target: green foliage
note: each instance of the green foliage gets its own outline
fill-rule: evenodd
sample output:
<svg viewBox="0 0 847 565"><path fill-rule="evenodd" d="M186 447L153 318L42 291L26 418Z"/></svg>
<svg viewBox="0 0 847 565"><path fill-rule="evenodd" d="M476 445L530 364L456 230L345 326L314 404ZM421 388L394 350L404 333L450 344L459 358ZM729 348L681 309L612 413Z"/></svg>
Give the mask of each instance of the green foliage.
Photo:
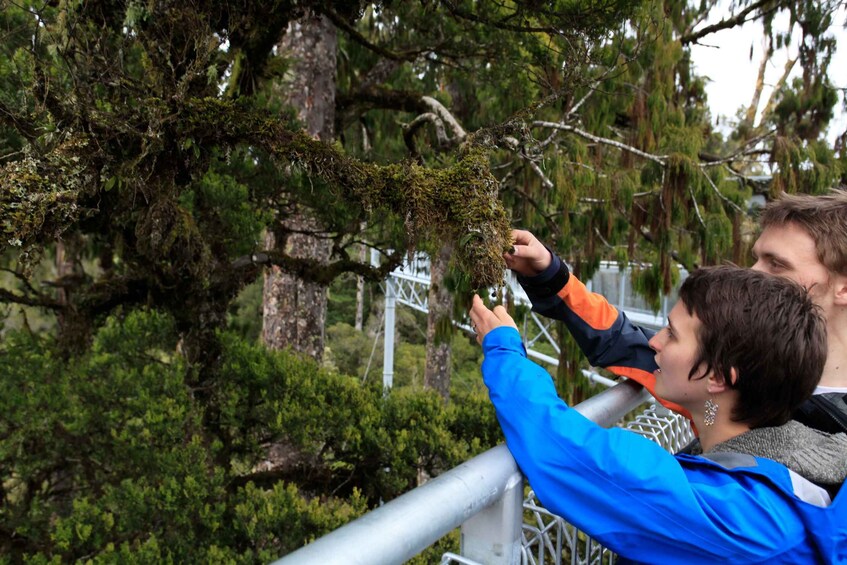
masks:
<svg viewBox="0 0 847 565"><path fill-rule="evenodd" d="M664 295L663 288L663 278L659 264L653 264L648 266L635 266L631 271L631 281L634 290L644 298L655 313L661 311L661 299ZM675 287L679 280L679 271L676 266L672 266L671 271L671 285Z"/></svg>
<svg viewBox="0 0 847 565"><path fill-rule="evenodd" d="M352 270L377 279L383 274L357 264L360 241L391 250L455 241L453 288L465 291L499 283L509 225L531 228L587 279L605 258L642 264L633 284L653 305L676 284L678 262L689 268L727 258L744 261L751 176L773 173L771 197L785 191L821 192L845 177L845 156L820 141L837 98L826 78L832 53L832 2L776 2L747 16L761 20L775 47L791 40L773 25L780 11L801 27L801 79L780 88L773 111L758 125L743 120L726 140L712 128L703 86L690 61L691 32L714 5L662 1L382 3L271 2L236 5L197 2L37 3L26 0L0 10L0 268L1 319L7 319L0 347L0 485L7 504L0 509L0 554L34 562L266 562L500 440L499 431L478 375L480 350L469 337L454 333L451 403L420 389L426 336L421 315L398 309L395 390L386 398L381 389L380 302L369 288L364 333L353 330ZM321 143L308 136L285 101L292 62L274 54L281 35L306 10L327 14L337 27L336 142ZM259 347L262 263L330 285L326 366ZM333 242L329 267L263 246L262 230L284 237L283 220L306 209L322 221L316 234ZM552 330L561 340L559 390L572 402L591 392L580 376L581 354L561 326ZM469 134L438 139L435 119L411 135L409 123L434 112L423 98L438 100Z"/></svg>
<svg viewBox="0 0 847 565"><path fill-rule="evenodd" d="M248 342L256 342L260 339L262 328L262 303L263 281L261 276L253 282L245 286L230 305L227 328L236 333Z"/></svg>
<svg viewBox="0 0 847 565"><path fill-rule="evenodd" d="M367 503L355 488L347 500L331 497L306 497L293 485L279 482L270 489L260 488L251 483L240 489L233 498L234 507L232 525L235 535L244 539L253 549L237 560L267 563L314 540L321 535L330 532L362 514L367 510ZM216 549L223 555L232 554L227 548L215 545Z"/></svg>
<svg viewBox="0 0 847 565"><path fill-rule="evenodd" d="M451 344L451 359L452 363L451 378L451 398L455 398L457 394L469 394L484 391L480 370L482 359L482 349L476 342L475 338L463 332L456 331L452 333Z"/></svg>
<svg viewBox="0 0 847 565"><path fill-rule="evenodd" d="M325 361L341 373L362 379L373 350L373 365L369 372L371 379L381 371L382 355L381 339L374 344L375 336L355 329L352 325L344 323L337 323L327 327L327 343L325 351Z"/></svg>
<svg viewBox="0 0 847 565"><path fill-rule="evenodd" d="M0 345L0 478L6 503L0 511L3 553L17 560L26 556L35 563L85 558L98 562L267 562L348 521L381 500L388 500L416 485L420 475L435 475L501 440L488 399L478 395L461 396L447 408L436 393L401 388L384 398L380 386L360 386L358 379L321 370L315 363L284 352L270 352L231 334L222 335L221 367L212 390L196 390L187 385L193 371L178 353L178 333L172 319L158 312L137 312L110 318L96 335L89 353L66 364L56 355L51 341L25 332L10 332ZM259 470L268 442L280 441L287 456L273 474Z"/></svg>
<svg viewBox="0 0 847 565"><path fill-rule="evenodd" d="M355 321L357 301L356 291L357 285L356 276L346 274L338 278L329 286L327 298L328 302L326 326L329 328L337 323L342 322L353 325ZM363 317L367 318L370 313L376 284L366 283L364 291Z"/></svg>
<svg viewBox="0 0 847 565"><path fill-rule="evenodd" d="M248 187L229 175L218 173L210 169L197 184L195 189L184 192L181 196L181 203L193 216L197 217L200 223L198 227L203 232L221 234L219 245L227 256L237 256L255 251L258 246L261 231L270 219L270 214L250 206L250 196Z"/></svg>

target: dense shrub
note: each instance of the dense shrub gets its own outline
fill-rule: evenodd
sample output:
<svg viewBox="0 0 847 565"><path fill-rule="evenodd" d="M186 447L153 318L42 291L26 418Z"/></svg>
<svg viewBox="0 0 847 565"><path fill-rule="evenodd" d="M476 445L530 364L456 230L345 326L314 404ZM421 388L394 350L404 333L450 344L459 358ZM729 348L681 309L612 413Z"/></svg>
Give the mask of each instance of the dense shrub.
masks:
<svg viewBox="0 0 847 565"><path fill-rule="evenodd" d="M271 352L234 334L221 334L222 352L214 379L199 379L183 360L173 321L157 312L134 312L110 319L96 335L90 352L69 361L60 358L49 339L12 331L0 345L0 472L3 500L0 517L0 559L12 562L24 559L37 563L83 559L95 562L268 562L335 528L372 507L418 485L420 480L452 467L499 441L499 432L486 396L478 392L461 393L446 407L436 393L400 387L384 397L380 384L362 385L360 379L320 368L312 361L284 352ZM276 460L267 461L268 453L277 453ZM193 388L191 382L212 383Z"/></svg>

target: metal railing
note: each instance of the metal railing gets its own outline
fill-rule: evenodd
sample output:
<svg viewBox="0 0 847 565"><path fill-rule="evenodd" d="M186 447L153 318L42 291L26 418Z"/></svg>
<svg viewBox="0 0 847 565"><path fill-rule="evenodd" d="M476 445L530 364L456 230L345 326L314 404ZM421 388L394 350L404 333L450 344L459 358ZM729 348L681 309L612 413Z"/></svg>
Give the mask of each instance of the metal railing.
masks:
<svg viewBox="0 0 847 565"><path fill-rule="evenodd" d="M527 560L525 545L521 542L523 515L523 481L515 462L505 446L500 445L439 476L275 562L280 565L300 565L355 564L370 565L402 563L418 554L454 529L461 526L461 554L455 563L515 564ZM650 398L647 392L635 382L625 381L577 405L575 409L589 419L604 427L614 426L625 415ZM448 554L444 559L454 559Z"/></svg>
<svg viewBox="0 0 847 565"><path fill-rule="evenodd" d="M521 561L522 565L561 565L566 562L575 565L603 565L615 563L616 558L615 554L560 517L541 506L535 497L534 492L530 491L523 504L525 518L522 535L522 550ZM654 404L649 406L632 420L619 426L654 441L671 453L675 453L687 445L694 437L691 427L687 419L659 405ZM442 560L442 565L446 565L454 561ZM458 562L467 565L481 565L477 563Z"/></svg>

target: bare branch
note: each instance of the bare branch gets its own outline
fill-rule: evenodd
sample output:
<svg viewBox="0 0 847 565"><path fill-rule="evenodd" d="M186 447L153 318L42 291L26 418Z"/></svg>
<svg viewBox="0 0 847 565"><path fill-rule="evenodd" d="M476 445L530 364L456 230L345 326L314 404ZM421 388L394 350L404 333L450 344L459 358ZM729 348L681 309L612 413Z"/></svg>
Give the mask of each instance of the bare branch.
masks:
<svg viewBox="0 0 847 565"><path fill-rule="evenodd" d="M776 104L776 98L780 90L787 80L787 79L798 59L797 57L786 61L783 71L783 73L772 90L765 108L760 117L759 124L763 123L765 119L773 110Z"/></svg>
<svg viewBox="0 0 847 565"><path fill-rule="evenodd" d="M0 288L0 302L5 303L9 303L44 308L54 310L60 310L63 306L57 302L47 298L40 294L36 298L21 294L17 294L13 292Z"/></svg>
<svg viewBox="0 0 847 565"><path fill-rule="evenodd" d="M348 93L339 93L336 98L337 127L339 131L358 119L360 115L372 109L384 109L415 113L423 113L432 110L423 103L420 94L412 91L394 90L376 86L370 86L369 78L357 91Z"/></svg>
<svg viewBox="0 0 847 565"><path fill-rule="evenodd" d="M403 133L404 141L411 154L418 159L420 155L415 145L414 137L418 130L427 123L431 122L434 127L439 146L443 149L448 148L451 144L449 138L447 137L443 121L434 113L429 112L418 115L411 123L403 125Z"/></svg>
<svg viewBox="0 0 847 565"><path fill-rule="evenodd" d="M544 187L551 190L555 186L553 182L549 180L545 174L535 161L529 158L524 156L525 160L537 175L539 176Z"/></svg>
<svg viewBox="0 0 847 565"><path fill-rule="evenodd" d="M750 176L742 174L728 166L724 165L727 172L745 184L751 186L755 194L766 194L770 191L768 189L773 177L765 175L754 175Z"/></svg>
<svg viewBox="0 0 847 565"><path fill-rule="evenodd" d="M341 16L330 7L322 11L335 26L344 31L354 40L361 45L387 59L403 62L408 61L412 61L419 56L430 51L430 49L422 49L399 52L395 52L371 42L361 34Z"/></svg>
<svg viewBox="0 0 847 565"><path fill-rule="evenodd" d="M701 171L704 176L718 197L733 208L737 213L743 214L744 212L739 206L730 200L724 195L721 192L706 172L705 170L701 169ZM699 210L698 215L699 217Z"/></svg>
<svg viewBox="0 0 847 565"><path fill-rule="evenodd" d="M751 4L734 16L705 27L700 30L684 36L680 37L680 42L684 45L695 43L700 39L712 33L725 29L727 29L741 25L748 21L747 16L759 9L772 4L772 0L760 0ZM761 11L759 15L761 15L774 10L776 8L770 8Z"/></svg>
<svg viewBox="0 0 847 565"><path fill-rule="evenodd" d="M403 126L404 134L404 140L412 155L420 160L420 155L415 146L414 135L426 122L431 122L434 126L439 148L444 151L467 139L467 133L449 111L437 100L428 96L421 96L421 103L432 111L420 114L410 123ZM450 128L453 134L452 140L447 134L445 124Z"/></svg>
<svg viewBox="0 0 847 565"><path fill-rule="evenodd" d="M688 188L689 194L699 223L705 230L706 225L701 214L700 210L693 192L693 188L689 182Z"/></svg>
<svg viewBox="0 0 847 565"><path fill-rule="evenodd" d="M772 53L772 48L768 35L763 38L766 44L759 68L755 87L753 95L745 116L745 123L751 128L754 124L764 84L765 72Z"/></svg>
<svg viewBox="0 0 847 565"><path fill-rule="evenodd" d="M756 148L757 144L767 138L775 134L776 130L769 130L747 141L743 147L726 157L718 157L701 153L698 157L705 162L699 164L703 168L730 163L738 160L742 157L759 154L769 154L768 150Z"/></svg>
<svg viewBox="0 0 847 565"><path fill-rule="evenodd" d="M594 232L596 236L600 239L604 246L610 249L615 249L615 246L614 246L607 241L603 236L598 227L594 226Z"/></svg>
<svg viewBox="0 0 847 565"><path fill-rule="evenodd" d="M666 166L667 155L660 156L647 153L629 145L613 140L606 138L600 137L570 125L560 123L541 121L536 121L531 124L535 127L545 127L574 133L593 142L611 146L655 162L663 166Z"/></svg>
<svg viewBox="0 0 847 565"><path fill-rule="evenodd" d="M35 295L40 295L40 293L32 286L27 277L23 274L19 272L12 269L4 268L0 268L0 271L9 273L21 282L29 292Z"/></svg>
<svg viewBox="0 0 847 565"><path fill-rule="evenodd" d="M593 82L586 94L570 108L567 114L568 117L574 115L585 102L593 95L597 88L600 84L600 80ZM601 77L601 79L608 75L609 71L607 70Z"/></svg>
<svg viewBox="0 0 847 565"><path fill-rule="evenodd" d="M376 282L382 281L388 274L402 262L403 253L396 251L387 257L387 261L378 267L374 267L357 261L346 259L341 259L329 264L324 265L313 259L292 257L281 253L262 252L240 257L232 261L230 265L235 270L241 270L253 267L275 265L290 273L294 273L307 280L328 284L342 273L348 272L361 276L369 281Z"/></svg>
<svg viewBox="0 0 847 565"><path fill-rule="evenodd" d="M467 133L465 131L451 113L436 99L428 96L422 96L421 99L425 105L431 108L436 115L452 129L455 140L461 142L467 137Z"/></svg>

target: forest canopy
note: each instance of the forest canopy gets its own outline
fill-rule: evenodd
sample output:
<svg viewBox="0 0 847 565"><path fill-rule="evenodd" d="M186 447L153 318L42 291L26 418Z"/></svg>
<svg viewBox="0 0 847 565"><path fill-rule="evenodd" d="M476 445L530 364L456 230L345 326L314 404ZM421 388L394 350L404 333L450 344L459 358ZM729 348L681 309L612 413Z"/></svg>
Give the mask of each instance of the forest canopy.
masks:
<svg viewBox="0 0 847 565"><path fill-rule="evenodd" d="M845 131L830 145L824 136L844 92L829 80L838 2L739 0L721 20L706 23L717 1L508 2L451 0L410 2L260 2L47 0L0 0L0 321L9 321L0 338L0 495L0 561L269 561L499 441L500 436L485 397L474 386L442 396L412 385L388 395L356 373L357 363L319 363L290 351L271 351L232 319L248 292L274 269L317 286L347 289L352 276L377 284L413 249L447 257L443 285L461 309L471 292L498 286L512 226L530 228L588 278L603 259L634 265L634 286L655 305L677 280L679 268L746 258L755 220L750 198L797 191L820 193L845 182ZM693 69L690 48L720 30L759 20L767 47L762 66L792 38L774 19L785 14L802 36L796 56L764 106L761 80L729 132L715 130L702 78ZM562 336L562 393L581 365L574 347ZM347 336L333 357L358 338L340 326L327 332L325 316L316 326L321 336ZM322 257L297 251L301 235L325 245ZM376 265L365 259L364 248L378 253ZM470 355L452 363L473 365Z"/></svg>

